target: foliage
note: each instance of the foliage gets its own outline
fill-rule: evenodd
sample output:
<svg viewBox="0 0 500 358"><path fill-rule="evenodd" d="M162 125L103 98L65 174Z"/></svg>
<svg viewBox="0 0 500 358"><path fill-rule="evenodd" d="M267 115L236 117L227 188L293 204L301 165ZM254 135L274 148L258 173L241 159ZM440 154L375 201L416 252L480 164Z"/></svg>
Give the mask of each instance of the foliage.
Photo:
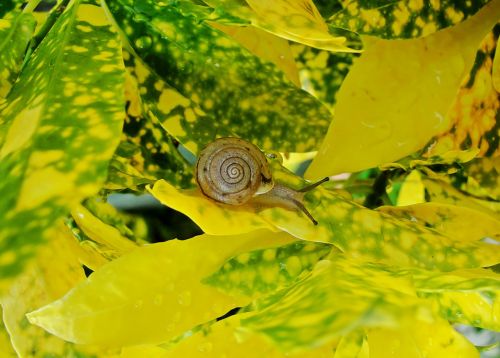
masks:
<svg viewBox="0 0 500 358"><path fill-rule="evenodd" d="M423 357L479 357L479 348L454 329L459 324L500 332L500 261L499 122L500 58L498 50L500 0L455 2L423 0L378 1L148 0L91 0L27 1L8 0L0 2L0 313L0 351L4 356L39 357ZM300 190L309 180L330 176L330 181L305 194L304 205L319 224L314 225L303 213L277 206L226 206L206 198L197 187L193 176L196 156L206 144L221 136L239 136L264 149L275 182ZM126 193L155 200L153 205L125 210L114 202Z"/></svg>

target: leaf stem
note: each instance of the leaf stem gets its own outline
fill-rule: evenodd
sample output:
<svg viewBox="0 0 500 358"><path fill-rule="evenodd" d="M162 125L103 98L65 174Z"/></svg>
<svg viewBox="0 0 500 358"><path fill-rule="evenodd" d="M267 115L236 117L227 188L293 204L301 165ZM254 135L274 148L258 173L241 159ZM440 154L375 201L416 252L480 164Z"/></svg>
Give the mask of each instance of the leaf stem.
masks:
<svg viewBox="0 0 500 358"><path fill-rule="evenodd" d="M23 10L23 13L32 13L42 0L30 0L26 6Z"/></svg>

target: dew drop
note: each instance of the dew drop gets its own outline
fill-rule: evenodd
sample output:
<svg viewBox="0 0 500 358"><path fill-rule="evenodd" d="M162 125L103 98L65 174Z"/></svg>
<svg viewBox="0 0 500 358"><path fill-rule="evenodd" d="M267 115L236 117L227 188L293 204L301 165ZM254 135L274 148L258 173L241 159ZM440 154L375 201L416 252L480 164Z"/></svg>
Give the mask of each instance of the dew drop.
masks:
<svg viewBox="0 0 500 358"><path fill-rule="evenodd" d="M213 348L213 344L210 342L206 342L198 346L198 351L206 353L211 352Z"/></svg>
<svg viewBox="0 0 500 358"><path fill-rule="evenodd" d="M191 293L188 291L184 291L178 295L178 299L177 300L179 305L188 306L191 304Z"/></svg>
<svg viewBox="0 0 500 358"><path fill-rule="evenodd" d="M140 309L143 305L143 301L141 300L139 300L135 302L134 307L136 309Z"/></svg>
<svg viewBox="0 0 500 358"><path fill-rule="evenodd" d="M154 298L154 304L160 306L163 302L163 295L161 294L157 294Z"/></svg>

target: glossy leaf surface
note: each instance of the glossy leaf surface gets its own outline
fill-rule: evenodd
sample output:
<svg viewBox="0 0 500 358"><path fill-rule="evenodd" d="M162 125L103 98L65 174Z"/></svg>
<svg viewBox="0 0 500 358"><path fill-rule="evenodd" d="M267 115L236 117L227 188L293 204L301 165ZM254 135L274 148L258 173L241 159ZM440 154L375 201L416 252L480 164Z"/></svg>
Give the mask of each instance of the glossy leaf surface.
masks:
<svg viewBox="0 0 500 358"><path fill-rule="evenodd" d="M329 20L330 24L356 32L389 39L396 38L412 38L426 36L444 28L458 24L473 15L485 5L490 0L463 1L443 0L439 1L425 0L398 0L394 1L380 0L356 1L342 0L343 10L333 14Z"/></svg>
<svg viewBox="0 0 500 358"><path fill-rule="evenodd" d="M464 75L473 65L476 52L483 38L498 20L496 14L500 9L500 2L494 1L471 18L458 25L423 38L403 41L395 41L365 38L365 51L352 67L337 95L337 103L335 109L335 116L316 158L306 173L306 177L313 179L344 172L351 172L372 167L399 159L420 149L435 135L446 129L449 125L446 115L455 97Z"/></svg>
<svg viewBox="0 0 500 358"><path fill-rule="evenodd" d="M107 3L117 23L123 30L131 46L152 70L184 96L191 99L211 120L223 125L224 129L254 142L262 147L290 151L304 151L314 149L330 121L330 112L317 100L288 81L275 65L261 60L249 52L228 36L204 23L200 23L191 17L184 16L177 8L161 3L146 1L134 7L131 0L111 0ZM199 145L205 145L198 136L190 136L188 140L197 141ZM286 140L293 135L294 141ZM165 88L165 96L170 95ZM159 90L160 98L163 90ZM212 134L212 140L217 132Z"/></svg>
<svg viewBox="0 0 500 358"><path fill-rule="evenodd" d="M62 15L32 57L12 90L0 115L0 139L2 146L0 150L1 196L0 209L2 230L0 234L0 277L4 278L19 273L25 261L33 252L37 243L41 241L46 230L73 205L83 198L95 193L105 179L108 162L118 142L123 120L123 96L117 89L123 88L123 64L121 60L121 46L116 31L110 27L103 11L99 7L75 1Z"/></svg>
<svg viewBox="0 0 500 358"><path fill-rule="evenodd" d="M59 337L72 342L88 344L104 344L111 346L160 343L172 338L197 325L218 317L235 307L248 303L248 299L241 297L231 297L201 283L201 279L211 273L231 256L252 249L278 246L292 241L289 235L272 233L267 231L259 231L243 236L213 236L203 235L187 241L174 240L141 247L103 266L64 297L28 315L30 322L40 326Z"/></svg>

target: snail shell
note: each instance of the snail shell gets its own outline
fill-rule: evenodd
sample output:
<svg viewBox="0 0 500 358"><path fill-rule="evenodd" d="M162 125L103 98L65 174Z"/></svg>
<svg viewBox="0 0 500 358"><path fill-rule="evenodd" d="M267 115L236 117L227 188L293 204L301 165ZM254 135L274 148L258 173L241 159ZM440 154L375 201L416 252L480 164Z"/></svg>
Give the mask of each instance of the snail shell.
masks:
<svg viewBox="0 0 500 358"><path fill-rule="evenodd" d="M234 205L241 205L247 203L253 196L270 191L273 187L273 179L265 155L254 145L238 138L220 138L206 146L200 153L196 166L196 180L202 192L211 199L223 203Z"/></svg>
<svg viewBox="0 0 500 358"><path fill-rule="evenodd" d="M309 191L329 179L324 179L298 190L289 187L279 183L274 183L272 177L266 157L255 145L238 138L220 138L206 146L200 153L196 166L196 179L199 187L204 195L220 203L235 205L251 204L254 208L258 208L279 206L291 210L301 210L316 226L317 222L309 212L303 203L305 192Z"/></svg>

